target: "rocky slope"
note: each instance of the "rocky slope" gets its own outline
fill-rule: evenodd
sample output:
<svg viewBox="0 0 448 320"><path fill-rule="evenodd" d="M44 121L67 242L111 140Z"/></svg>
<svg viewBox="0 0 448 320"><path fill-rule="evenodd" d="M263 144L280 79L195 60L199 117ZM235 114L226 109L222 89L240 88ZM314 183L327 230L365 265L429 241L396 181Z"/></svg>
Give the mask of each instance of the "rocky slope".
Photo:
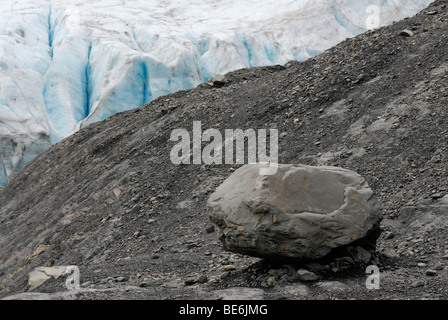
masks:
<svg viewBox="0 0 448 320"><path fill-rule="evenodd" d="M113 116L102 122L91 125L62 141L35 159L0 193L0 297L67 299L207 299L222 298L257 299L448 299L448 200L447 193L448 129L448 12L447 1L435 1L431 6L414 17L345 41L318 56L303 63L291 62L284 66L244 69L228 74L223 86L203 84L196 88L160 98L145 106ZM205 202L216 187L239 166L225 165L173 165L170 160L170 151L175 143L169 141L171 131L180 128L191 130L193 121L201 121L203 129L279 129L279 162L337 166L355 171L365 178L384 206L382 230L372 261L380 267L380 290L367 290L365 264L341 257L307 266L269 262L223 251L217 232L207 215ZM58 281L48 281L31 293L26 294L28 275L35 267L76 265L80 268L82 290L67 293ZM308 283L300 279L297 269L313 271L319 278Z"/></svg>

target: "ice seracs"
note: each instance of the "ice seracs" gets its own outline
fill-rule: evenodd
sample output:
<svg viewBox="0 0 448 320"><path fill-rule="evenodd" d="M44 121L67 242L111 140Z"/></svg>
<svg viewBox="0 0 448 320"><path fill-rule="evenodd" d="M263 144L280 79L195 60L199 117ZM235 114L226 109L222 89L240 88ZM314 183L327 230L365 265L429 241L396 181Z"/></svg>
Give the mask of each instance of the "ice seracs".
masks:
<svg viewBox="0 0 448 320"><path fill-rule="evenodd" d="M403 1L363 0L358 1L338 0L293 1L289 0L244 1L182 0L165 1L155 0L101 0L97 1L75 0L58 1L48 0L3 0L0 4L0 187L5 186L11 178L38 154L82 127L120 112L140 106L160 96L179 90L192 88L218 74L223 74L239 68L286 63L290 60L303 61L350 37L366 30L366 22L382 25L414 14L428 5L432 0Z"/></svg>

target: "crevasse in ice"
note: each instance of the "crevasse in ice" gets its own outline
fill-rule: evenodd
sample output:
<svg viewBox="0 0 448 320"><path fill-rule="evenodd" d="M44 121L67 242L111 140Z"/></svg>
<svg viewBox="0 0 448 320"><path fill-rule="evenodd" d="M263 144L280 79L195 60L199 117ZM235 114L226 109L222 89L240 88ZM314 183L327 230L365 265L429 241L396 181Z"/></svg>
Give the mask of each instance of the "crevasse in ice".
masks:
<svg viewBox="0 0 448 320"><path fill-rule="evenodd" d="M170 1L158 0L1 0L0 5L0 189L37 155L64 138L90 123L102 120L116 113L138 107L156 98L179 90L192 88L218 74L223 74L239 68L286 63L291 60L302 61L320 53L343 40L363 32L369 28L382 26L411 15L426 7L432 0L246 0L174 0Z"/></svg>

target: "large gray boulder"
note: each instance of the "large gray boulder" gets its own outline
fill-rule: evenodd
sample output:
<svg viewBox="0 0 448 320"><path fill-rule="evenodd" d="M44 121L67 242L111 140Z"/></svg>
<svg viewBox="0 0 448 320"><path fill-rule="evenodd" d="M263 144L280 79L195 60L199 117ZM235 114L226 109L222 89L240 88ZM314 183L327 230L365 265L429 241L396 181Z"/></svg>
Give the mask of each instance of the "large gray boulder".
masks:
<svg viewBox="0 0 448 320"><path fill-rule="evenodd" d="M279 165L277 172L272 175L259 175L262 164L248 164L238 169L211 195L207 202L209 217L220 229L220 238L226 250L264 258L279 258L316 259L326 255L336 248L347 245L379 230L379 225L382 216L380 208L364 178L354 172L341 168L324 166L316 167L301 165Z"/></svg>

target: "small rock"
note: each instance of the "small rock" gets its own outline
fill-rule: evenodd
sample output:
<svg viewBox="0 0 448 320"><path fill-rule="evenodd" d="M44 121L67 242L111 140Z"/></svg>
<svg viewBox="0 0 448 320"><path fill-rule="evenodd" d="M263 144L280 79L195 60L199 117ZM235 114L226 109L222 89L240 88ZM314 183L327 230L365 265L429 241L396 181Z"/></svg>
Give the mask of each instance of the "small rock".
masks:
<svg viewBox="0 0 448 320"><path fill-rule="evenodd" d="M370 252L359 246L358 246L354 248L352 252L353 259L358 262L366 263L366 264L370 262L372 256Z"/></svg>
<svg viewBox="0 0 448 320"><path fill-rule="evenodd" d="M386 240L390 240L390 239L394 238L395 234L393 232L389 231L388 231L384 233L384 237Z"/></svg>
<svg viewBox="0 0 448 320"><path fill-rule="evenodd" d="M295 275L296 273L296 269L290 264L285 264L284 266L283 264L283 269L284 267L287 271L287 273L285 274L290 275Z"/></svg>
<svg viewBox="0 0 448 320"><path fill-rule="evenodd" d="M305 269L299 269L297 272L297 274L299 278L299 280L307 282L308 281L314 281L318 280L318 276L316 274Z"/></svg>
<svg viewBox="0 0 448 320"><path fill-rule="evenodd" d="M185 286L190 286L196 283L196 279L194 278L189 278L185 280L184 283Z"/></svg>
<svg viewBox="0 0 448 320"><path fill-rule="evenodd" d="M112 192L116 199L118 199L121 194L121 190L118 188L114 188Z"/></svg>
<svg viewBox="0 0 448 320"><path fill-rule="evenodd" d="M356 79L357 82L359 82L363 80L364 80L365 76L364 74L360 74Z"/></svg>
<svg viewBox="0 0 448 320"><path fill-rule="evenodd" d="M194 243L189 243L186 245L188 249L194 249L192 248L200 247L200 244Z"/></svg>
<svg viewBox="0 0 448 320"><path fill-rule="evenodd" d="M415 281L410 285L415 288L418 287L423 287L425 284L426 283L422 280L419 280Z"/></svg>
<svg viewBox="0 0 448 320"><path fill-rule="evenodd" d="M273 286L277 280L277 277L275 276L271 276L269 277L268 277L267 281L266 279L267 286Z"/></svg>
<svg viewBox="0 0 448 320"><path fill-rule="evenodd" d="M197 283L205 283L209 280L208 279L206 275L201 275L197 277L191 277L185 280L184 284L186 285L184 286L190 286Z"/></svg>
<svg viewBox="0 0 448 320"><path fill-rule="evenodd" d="M209 227L206 229L207 234L208 233L211 233L215 231L215 229L213 225Z"/></svg>
<svg viewBox="0 0 448 320"><path fill-rule="evenodd" d="M429 270L426 270L425 274L428 276L435 276L437 275L437 271L432 269L427 269Z"/></svg>
<svg viewBox="0 0 448 320"><path fill-rule="evenodd" d="M436 264L434 268L435 270L439 270L439 271L444 269L444 267L442 263L437 263L439 264Z"/></svg>
<svg viewBox="0 0 448 320"><path fill-rule="evenodd" d="M131 210L129 213L131 214L135 214L139 213L139 212L141 208L141 206L139 205L135 205Z"/></svg>
<svg viewBox="0 0 448 320"><path fill-rule="evenodd" d="M62 276L66 274L67 266L59 266L55 267L38 267L28 274L28 290L31 291L38 287L46 281L51 278L57 279Z"/></svg>
<svg viewBox="0 0 448 320"><path fill-rule="evenodd" d="M208 277L205 275L200 275L196 280L197 283L207 283L208 281Z"/></svg>
<svg viewBox="0 0 448 320"><path fill-rule="evenodd" d="M236 269L237 268L233 265L224 265L223 267L224 271L231 271Z"/></svg>
<svg viewBox="0 0 448 320"><path fill-rule="evenodd" d="M425 267L428 265L426 263L420 262L419 264L418 262L418 267L422 267L420 268Z"/></svg>
<svg viewBox="0 0 448 320"><path fill-rule="evenodd" d="M407 37L411 37L415 34L413 32L407 29L405 29L399 32L400 37L401 36Z"/></svg>
<svg viewBox="0 0 448 320"><path fill-rule="evenodd" d="M126 277L120 276L116 278L115 281L118 282L125 282L126 281Z"/></svg>
<svg viewBox="0 0 448 320"><path fill-rule="evenodd" d="M331 271L335 273L339 272L340 271L339 264L336 262L331 262L329 266Z"/></svg>
<svg viewBox="0 0 448 320"><path fill-rule="evenodd" d="M382 254L385 258L390 259L398 259L399 257L399 255L394 250L390 249L383 251Z"/></svg>
<svg viewBox="0 0 448 320"><path fill-rule="evenodd" d="M164 247L160 247L156 249L152 252L154 253L158 253L164 250Z"/></svg>
<svg viewBox="0 0 448 320"><path fill-rule="evenodd" d="M218 74L212 80L213 85L216 86L222 86L226 84L227 82L227 78L225 76Z"/></svg>

